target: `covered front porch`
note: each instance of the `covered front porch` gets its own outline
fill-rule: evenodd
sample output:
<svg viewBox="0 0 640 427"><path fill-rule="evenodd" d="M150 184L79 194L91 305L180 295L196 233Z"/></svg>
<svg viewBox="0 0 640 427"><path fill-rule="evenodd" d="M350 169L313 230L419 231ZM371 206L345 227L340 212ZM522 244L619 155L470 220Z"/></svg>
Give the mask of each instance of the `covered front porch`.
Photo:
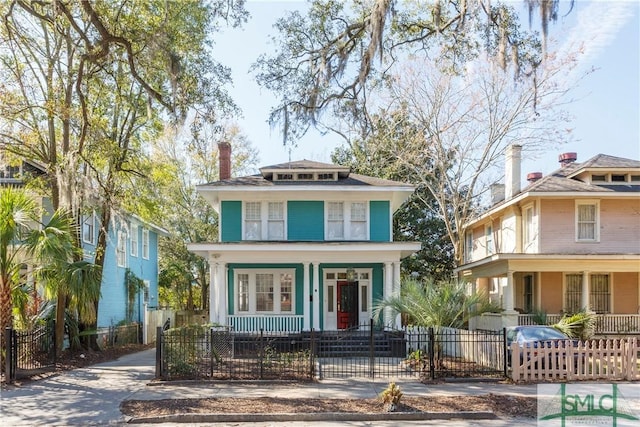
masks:
<svg viewBox="0 0 640 427"><path fill-rule="evenodd" d="M276 332L284 334L314 330L325 331L348 329L367 322L372 317L375 302L400 290L400 260L418 250L421 244L413 242L393 243L364 243L358 242L322 243L281 242L277 243L253 242L191 245L190 250L208 257L211 267L210 319L214 323L225 326L235 332ZM388 313L382 321L390 327L400 327L400 316L391 317Z"/></svg>
<svg viewBox="0 0 640 427"><path fill-rule="evenodd" d="M597 315L596 327L598 335L623 334L640 334L640 257L633 255L563 255L497 254L464 266L457 271L463 279L471 283L472 292L484 292L501 305L504 312L497 314L488 314L471 320L469 328L495 330L507 326L530 324L542 313L546 313L548 322L560 319L564 313L573 313L586 309Z"/></svg>

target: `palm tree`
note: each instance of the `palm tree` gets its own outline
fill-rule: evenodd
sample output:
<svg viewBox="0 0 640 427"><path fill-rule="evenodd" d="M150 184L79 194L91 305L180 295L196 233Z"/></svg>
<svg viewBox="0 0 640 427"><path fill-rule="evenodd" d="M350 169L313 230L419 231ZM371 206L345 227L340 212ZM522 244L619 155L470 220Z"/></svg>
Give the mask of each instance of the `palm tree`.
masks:
<svg viewBox="0 0 640 427"><path fill-rule="evenodd" d="M402 282L400 294L393 294L378 302L374 309L374 318L379 319L387 308L395 313L403 315L411 326L432 327L438 329L445 327L460 328L465 326L470 318L486 312L496 312L501 310L497 304L491 302L487 295L482 293L467 294L466 284L461 282L445 282L437 283L430 281L424 283L412 279Z"/></svg>
<svg viewBox="0 0 640 427"><path fill-rule="evenodd" d="M19 271L22 264L35 264L34 276L42 282L50 297L57 300L56 315L56 353L61 351L63 340L65 310L68 301L78 314L86 318L95 318L95 313L87 307L99 298L99 283L94 265L83 261L74 262L79 250L74 244L73 222L69 215L60 210L54 212L46 225L41 222L41 210L35 201L23 190L8 187L0 190L0 328L13 327L12 304L12 294L20 285Z"/></svg>

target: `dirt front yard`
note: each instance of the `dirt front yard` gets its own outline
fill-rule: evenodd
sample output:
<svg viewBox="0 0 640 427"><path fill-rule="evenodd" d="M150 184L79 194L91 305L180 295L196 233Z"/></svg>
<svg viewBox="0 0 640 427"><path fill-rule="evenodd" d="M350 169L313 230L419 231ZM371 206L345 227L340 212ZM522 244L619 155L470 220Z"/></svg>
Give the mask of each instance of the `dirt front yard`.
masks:
<svg viewBox="0 0 640 427"><path fill-rule="evenodd" d="M346 413L383 413L387 411L380 399L327 399L262 397L260 398L216 398L194 399L168 399L147 401L135 400L122 401L121 410L125 415L136 417L144 417L179 414L193 414L248 413L252 414L271 413L319 413L323 412ZM536 398L505 395L487 394L478 396L453 396L403 397L397 410L404 412L435 412L490 411L501 417L517 417L536 418Z"/></svg>

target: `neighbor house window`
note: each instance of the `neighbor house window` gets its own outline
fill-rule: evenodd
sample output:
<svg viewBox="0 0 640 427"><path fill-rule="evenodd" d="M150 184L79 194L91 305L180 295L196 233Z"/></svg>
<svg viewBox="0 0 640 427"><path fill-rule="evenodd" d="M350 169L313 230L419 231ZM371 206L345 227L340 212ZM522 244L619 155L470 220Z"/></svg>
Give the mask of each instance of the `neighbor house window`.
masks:
<svg viewBox="0 0 640 427"><path fill-rule="evenodd" d="M534 209L532 205L531 205L524 208L523 213L523 220L524 224L523 229L523 241L525 246L527 246L533 242L535 237Z"/></svg>
<svg viewBox="0 0 640 427"><path fill-rule="evenodd" d="M328 202L327 223L327 239L329 240L344 239L344 206L343 202Z"/></svg>
<svg viewBox="0 0 640 427"><path fill-rule="evenodd" d="M492 225L487 225L485 228L486 251L486 255L491 255L495 253L494 241L493 236L493 229Z"/></svg>
<svg viewBox="0 0 640 427"><path fill-rule="evenodd" d="M599 226L599 204L596 202L588 202L578 201L576 205L576 241L595 242L599 240L599 232L598 234Z"/></svg>
<svg viewBox="0 0 640 427"><path fill-rule="evenodd" d="M465 261L467 262L471 262L473 258L473 235L472 231L468 231L465 235Z"/></svg>
<svg viewBox="0 0 640 427"><path fill-rule="evenodd" d="M139 245L138 236L138 226L135 224L131 224L131 236L130 241L131 239L130 245L131 243L130 253L132 257L137 257L138 255L138 243Z"/></svg>
<svg viewBox="0 0 640 427"><path fill-rule="evenodd" d="M95 244L95 213L93 212L85 217L83 223L83 231L82 233L83 241L90 244Z"/></svg>
<svg viewBox="0 0 640 427"><path fill-rule="evenodd" d="M116 254L117 266L122 267L126 267L126 244L125 233L122 231L118 231L117 236Z"/></svg>
<svg viewBox="0 0 640 427"><path fill-rule="evenodd" d="M283 270L269 269L267 270L237 270L235 275L236 291L235 298L238 313L247 314L258 313L262 314L271 313L293 314L295 310L294 304L295 298L294 292L295 288L295 275L293 269Z"/></svg>
<svg viewBox="0 0 640 427"><path fill-rule="evenodd" d="M590 302L591 310L601 314L610 313L610 298L611 296L610 291L609 274L592 274L590 277Z"/></svg>
<svg viewBox="0 0 640 427"><path fill-rule="evenodd" d="M149 230L147 229L143 229L142 234L142 257L145 259L149 259Z"/></svg>
<svg viewBox="0 0 640 427"><path fill-rule="evenodd" d="M148 304L149 304L150 294L150 281L148 280L143 280L144 288L143 299L143 303Z"/></svg>

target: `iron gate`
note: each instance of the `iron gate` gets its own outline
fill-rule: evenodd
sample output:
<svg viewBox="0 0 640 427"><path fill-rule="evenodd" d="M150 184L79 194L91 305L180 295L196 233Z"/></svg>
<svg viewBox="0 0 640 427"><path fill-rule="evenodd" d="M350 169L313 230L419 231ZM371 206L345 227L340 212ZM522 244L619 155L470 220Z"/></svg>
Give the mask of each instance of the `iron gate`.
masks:
<svg viewBox="0 0 640 427"><path fill-rule="evenodd" d="M19 331L8 327L5 331L5 373L8 383L20 378L54 370L56 365L55 344L55 329L54 322L49 322L31 330L25 331Z"/></svg>

